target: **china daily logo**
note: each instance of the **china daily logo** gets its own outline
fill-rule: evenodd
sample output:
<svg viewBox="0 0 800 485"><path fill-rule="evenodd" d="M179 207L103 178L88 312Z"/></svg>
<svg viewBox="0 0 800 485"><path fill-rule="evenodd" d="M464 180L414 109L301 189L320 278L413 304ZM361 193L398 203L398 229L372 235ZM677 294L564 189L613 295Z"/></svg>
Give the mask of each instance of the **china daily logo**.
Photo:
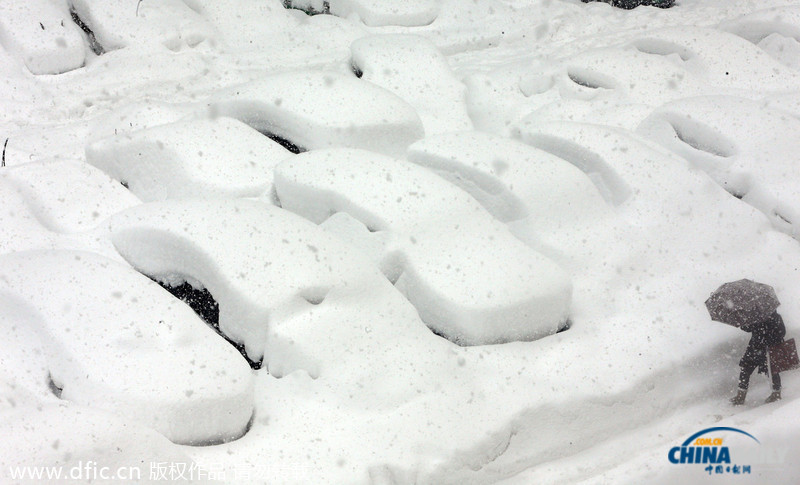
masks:
<svg viewBox="0 0 800 485"><path fill-rule="evenodd" d="M731 448L726 444L726 440L720 436L720 433L737 433L751 439L758 444L762 444L756 437L747 432L735 428L720 427L716 428L707 428L694 434L686 439L682 445L672 447L667 456L673 465L704 465L704 470L710 473L752 474L752 463L731 462Z"/></svg>

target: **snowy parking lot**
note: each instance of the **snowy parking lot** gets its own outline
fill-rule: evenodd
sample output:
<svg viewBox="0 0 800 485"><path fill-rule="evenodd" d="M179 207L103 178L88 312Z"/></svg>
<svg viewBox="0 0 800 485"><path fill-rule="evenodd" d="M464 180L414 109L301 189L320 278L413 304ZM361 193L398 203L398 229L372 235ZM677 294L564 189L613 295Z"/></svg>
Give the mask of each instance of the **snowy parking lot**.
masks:
<svg viewBox="0 0 800 485"><path fill-rule="evenodd" d="M672 8L617 8L607 3L569 0L6 0L0 3L0 331L0 483L156 483L163 482L305 484L800 483L800 371L784 373L782 400L764 405L769 380L755 374L746 404L730 406L748 333L711 320L703 302L722 282L748 278L774 286L789 339L800 336L800 4L785 0L677 0ZM745 430L760 446L723 435L733 457L724 469L670 461L671 449L708 428Z"/></svg>

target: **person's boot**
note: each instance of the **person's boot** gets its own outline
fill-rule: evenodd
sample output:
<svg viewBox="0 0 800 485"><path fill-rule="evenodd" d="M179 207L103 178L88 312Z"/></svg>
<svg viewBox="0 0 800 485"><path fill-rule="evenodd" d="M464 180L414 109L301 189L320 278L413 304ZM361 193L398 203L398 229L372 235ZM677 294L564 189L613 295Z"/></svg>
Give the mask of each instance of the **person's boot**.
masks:
<svg viewBox="0 0 800 485"><path fill-rule="evenodd" d="M781 399L781 393L780 389L776 390L773 390L772 394L765 400L765 403L771 403L777 401Z"/></svg>
<svg viewBox="0 0 800 485"><path fill-rule="evenodd" d="M739 388L736 395L732 398L730 399L730 403L733 405L740 405L744 404L747 392L747 390Z"/></svg>

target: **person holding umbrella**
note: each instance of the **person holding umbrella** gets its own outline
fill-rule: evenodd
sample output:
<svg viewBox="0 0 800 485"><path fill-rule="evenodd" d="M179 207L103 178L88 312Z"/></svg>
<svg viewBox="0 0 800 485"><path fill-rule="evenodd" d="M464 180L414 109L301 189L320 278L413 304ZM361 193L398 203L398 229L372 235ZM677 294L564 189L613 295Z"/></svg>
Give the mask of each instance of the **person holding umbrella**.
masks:
<svg viewBox="0 0 800 485"><path fill-rule="evenodd" d="M768 348L782 343L786 332L782 318L776 311L780 303L772 286L744 279L723 285L714 292L705 303L713 320L732 325L752 334L749 344L739 363L740 373L737 394L729 401L734 405L744 404L749 385L750 376L757 367L760 373L769 374L772 380L772 392L765 402L770 403L781 399L781 380L778 372L772 372L768 358Z"/></svg>
<svg viewBox="0 0 800 485"><path fill-rule="evenodd" d="M782 317L775 311L769 318L750 326L742 326L741 329L753 333L745 353L739 363L740 367L739 385L737 394L730 400L733 405L740 405L744 403L748 388L750 376L758 366L759 373L767 374L772 376L772 392L765 402L769 403L781 399L781 381L780 374L769 369L767 358L767 349L782 342L786 332Z"/></svg>

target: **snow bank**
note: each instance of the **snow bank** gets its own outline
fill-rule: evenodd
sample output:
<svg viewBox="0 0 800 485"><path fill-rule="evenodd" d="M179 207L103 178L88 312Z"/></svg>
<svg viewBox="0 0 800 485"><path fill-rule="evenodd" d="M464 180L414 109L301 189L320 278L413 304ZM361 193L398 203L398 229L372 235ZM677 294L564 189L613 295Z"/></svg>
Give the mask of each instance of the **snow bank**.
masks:
<svg viewBox="0 0 800 485"><path fill-rule="evenodd" d="M93 166L77 161L55 161L51 160L24 164L9 168L5 173L5 178L16 186L35 214L38 221L51 231L68 233L91 230L112 214L141 203L141 201L117 182Z"/></svg>
<svg viewBox="0 0 800 485"><path fill-rule="evenodd" d="M363 79L383 87L411 104L420 116L423 122L425 131L428 135L450 131L472 129L472 124L467 114L464 99L466 88L453 74L446 59L439 51L432 42L419 35L377 35L362 37L351 45L353 67L361 74Z"/></svg>
<svg viewBox="0 0 800 485"><path fill-rule="evenodd" d="M49 372L63 399L103 410L138 421L159 431L172 441L179 443L198 444L228 440L241 436L245 431L253 410L253 385L249 367L235 349L219 338L186 306L174 299L156 284L126 266L92 253L72 251L24 251L0 257L0 295L23 302L31 320L35 321L44 347Z"/></svg>
<svg viewBox="0 0 800 485"><path fill-rule="evenodd" d="M211 120L195 120L178 122L129 133L113 136L89 145L86 150L87 161L128 186L132 192L145 201L150 201L198 196L235 197L256 197L268 191L271 181L271 168L291 153L238 120L221 117Z"/></svg>
<svg viewBox="0 0 800 485"><path fill-rule="evenodd" d="M409 299L429 327L461 345L472 345L534 339L554 333L568 318L571 287L567 275L551 261L523 245L466 193L424 168L399 160L360 150L340 149L308 152L280 164L275 170L275 186L282 206L319 224L336 212L346 212L372 230L386 231L391 235L381 265L383 271Z"/></svg>
<svg viewBox="0 0 800 485"><path fill-rule="evenodd" d="M778 229L796 236L800 235L800 203L798 199L796 181L800 175L800 169L794 159L786 154L798 153L800 146L796 133L800 130L800 121L782 112L763 107L761 103L728 96L711 96L680 100L661 107L640 125L638 132L691 161L698 167L706 171L728 191L764 212Z"/></svg>
<svg viewBox="0 0 800 485"><path fill-rule="evenodd" d="M436 18L440 9L441 0L405 0L401 2L387 2L380 0L331 0L329 4L331 13L338 16L346 17L353 14L357 15L367 26L383 26L392 25L413 27L431 24Z"/></svg>
<svg viewBox="0 0 800 485"><path fill-rule="evenodd" d="M93 33L97 41L106 52L125 47L147 48L149 43L159 43L172 50L178 50L183 44L192 47L213 35L213 30L207 22L181 0L160 0L156 2L145 1L137 3L125 0L70 0L73 7L79 18Z"/></svg>
<svg viewBox="0 0 800 485"><path fill-rule="evenodd" d="M447 180L468 192L496 218L504 222L525 219L539 231L555 224L566 226L576 223L582 219L590 219L602 215L605 204L600 194L589 178L576 167L559 158L516 141L480 132L460 132L429 137L419 141L409 147L407 157L411 162L432 169Z"/></svg>
<svg viewBox="0 0 800 485"><path fill-rule="evenodd" d="M269 75L259 81L255 81L218 95L211 107L211 112L239 119L261 132L285 139L302 149L310 149L340 146L366 149L386 154L401 155L412 142L424 136L422 124L415 110L404 101L393 94L371 83L334 72L302 71Z"/></svg>
<svg viewBox="0 0 800 485"><path fill-rule="evenodd" d="M85 59L85 49L81 31L72 20L65 1L28 0L21 2L6 1L0 4L0 43L11 53L18 57L33 74L58 74L83 67Z"/></svg>
<svg viewBox="0 0 800 485"><path fill-rule="evenodd" d="M203 199L146 204L118 214L111 219L112 241L122 256L140 271L152 277L174 283L186 279L207 288L219 304L219 328L231 340L243 344L250 358L256 362L263 357L267 335L271 327L294 311L322 302L333 288L349 286L369 269L360 269L359 258L347 258L348 249L335 238L290 212L256 201Z"/></svg>

